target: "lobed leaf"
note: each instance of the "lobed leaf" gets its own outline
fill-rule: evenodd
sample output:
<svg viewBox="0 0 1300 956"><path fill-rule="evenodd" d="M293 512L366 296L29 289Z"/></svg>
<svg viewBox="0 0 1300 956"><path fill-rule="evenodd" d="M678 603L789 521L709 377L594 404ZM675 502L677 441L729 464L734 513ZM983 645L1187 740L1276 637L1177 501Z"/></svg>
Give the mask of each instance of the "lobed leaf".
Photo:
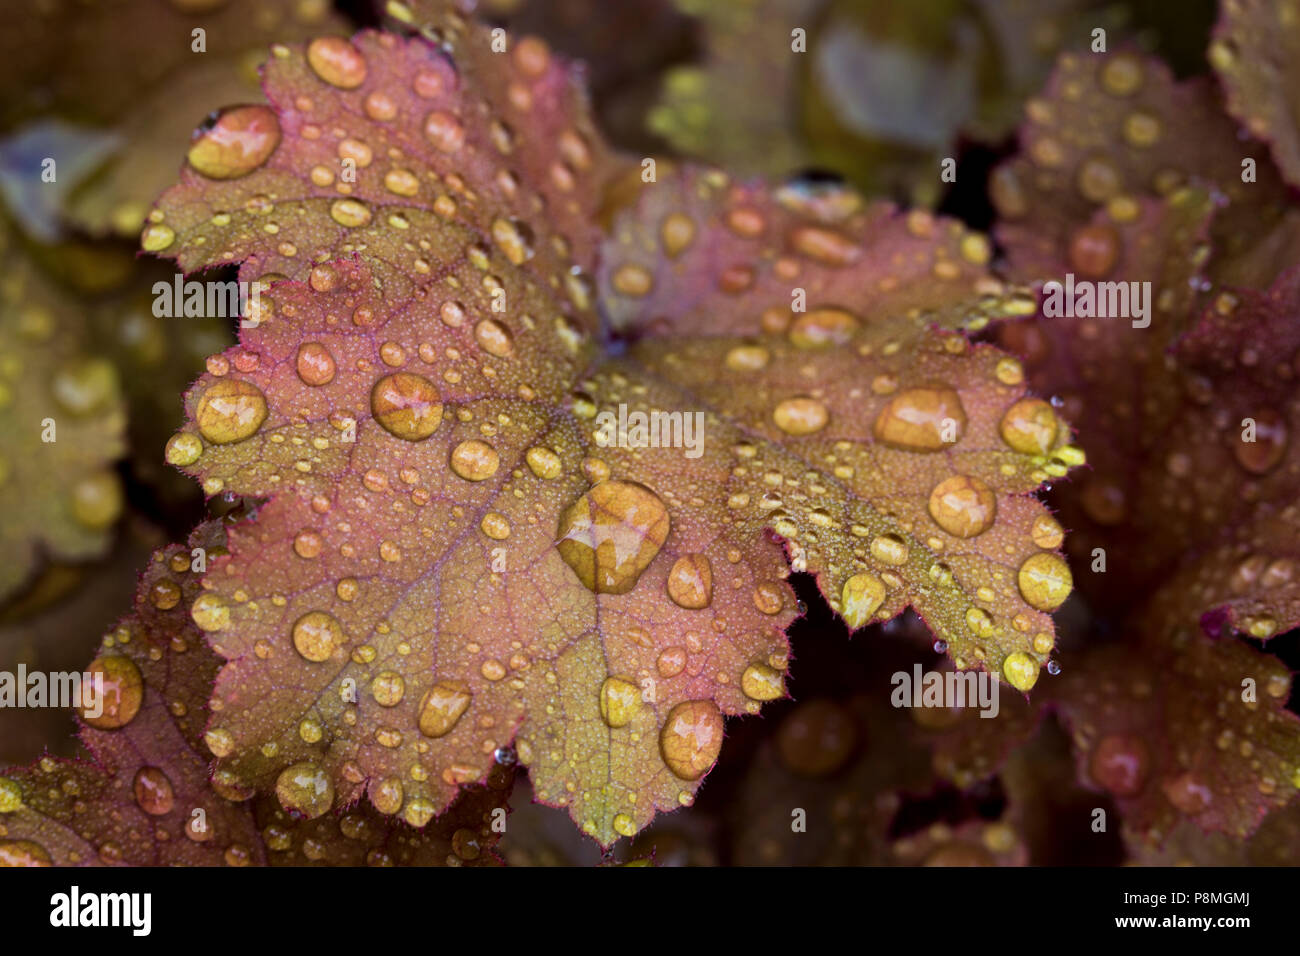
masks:
<svg viewBox="0 0 1300 956"><path fill-rule="evenodd" d="M826 228L802 200L787 214L759 190L695 170L646 191L697 196L700 241L663 286L694 290L714 273L713 249L728 250L716 222L738 223L748 260L768 268L771 237L749 228L763 209L800 241L761 285L681 295L690 334L648 338L603 358L591 334L596 296L573 277L596 271L596 196L617 165L597 146L572 151L586 122L565 68L526 40L497 55L471 30L463 68L423 40L362 33L351 43L278 50L266 81L277 116L249 121L281 135L254 167L229 180L192 170L160 202L143 242L192 268L249 257L243 276L279 271L236 348L214 359L185 402L192 422L168 444L168 458L202 479L206 491L269 498L253 521L237 527L190 611L227 663L217 681L207 745L240 781L265 791L287 765L310 763L341 793L421 826L491 767L491 754L514 741L541 801L562 806L603 845L644 828L656 811L689 803L722 744L723 715L753 712L782 695L792 608L779 534L855 626L916 606L949 641L959 664L997 669L1026 691L1052 648L1050 612L1069 594L1058 526L1030 492L1079 457L1049 405L1026 398L1018 362L928 323L979 326L1026 303L981 272L988 244L949 223L874 209ZM700 416L700 443L679 431L677 447L620 437L619 411ZM813 309L778 326L745 323L806 267ZM645 304L620 302L617 271L601 301L633 330L648 326ZM500 89L519 140L509 169L493 131ZM355 185L313 173L337 157L364 156ZM555 179L556 163L586 167L590 186L571 194ZM599 261L623 259L637 217L657 214L649 198ZM420 188L394 200L392 172L399 161ZM480 90L470 84L490 63L515 71ZM863 241L878 224L900 247ZM373 117L376 92L398 106Z"/></svg>
<svg viewBox="0 0 1300 956"><path fill-rule="evenodd" d="M1218 211L1212 227L1217 269L1230 281L1241 281L1232 271L1259 269L1250 261L1277 244L1294 251L1295 220L1285 207L1286 189L1259 144L1238 137L1235 124L1222 112L1211 81L1200 78L1177 82L1162 61L1127 51L1102 54L1063 53L1044 93L1025 104L1026 122L1020 133L1020 154L996 169L990 181L990 195L1002 221L995 232L999 241L1010 248L1034 249L1030 265L1039 267L1044 259L1070 262L1079 272L1089 245L1082 234L1102 209L1115 224L1137 223L1143 198L1160 199L1188 186L1212 186ZM1017 267L1013 254L1013 274L1022 280L1053 277ZM1251 159L1249 182L1242 164Z"/></svg>
<svg viewBox="0 0 1300 956"><path fill-rule="evenodd" d="M0 225L0 248L10 264L0 285L0 485L9 500L22 506L5 508L0 520L0 598L16 591L45 557L72 560L98 556L108 547L110 531L123 510L123 490L112 464L122 453L125 416L116 368L90 352L88 331L78 305L39 272L8 228Z"/></svg>
<svg viewBox="0 0 1300 956"><path fill-rule="evenodd" d="M1126 830L1148 844L1159 845L1185 821L1244 840L1270 811L1287 804L1300 786L1300 719L1286 709L1292 675L1278 660L1231 639L1212 639L1194 630L1183 630L1170 637L1150 636L1121 645L1102 645L1086 653L1058 682L1056 700L1074 741L1081 780L1110 793L1121 809Z"/></svg>
<svg viewBox="0 0 1300 956"><path fill-rule="evenodd" d="M333 791L305 773L285 774L279 790L311 795L311 818L287 813L270 797L257 798L226 773L211 774L207 755L200 749L210 687L219 663L185 612L199 588L199 574L190 571L198 550L215 557L222 550L220 525L210 524L199 527L188 546L172 546L156 553L141 582L134 611L104 638L102 649L86 672L101 675L106 690L101 714L93 707L80 709L81 738L94 761L43 758L31 767L10 770L0 777L0 861L5 865L264 865L270 863L357 865L423 864L436 865L495 862L489 849L496 839L493 811L502 812L511 773L503 768L486 787L469 791L436 825L417 831L385 818L367 806L350 810L340 801L334 814Z"/></svg>
<svg viewBox="0 0 1300 956"><path fill-rule="evenodd" d="M1226 93L1228 112L1243 123L1255 137L1268 142L1277 165L1291 186L1300 185L1300 130L1292 97L1294 78L1288 67L1300 50L1300 35L1293 12L1285 5L1251 0L1234 0L1220 5L1220 13L1207 56Z"/></svg>

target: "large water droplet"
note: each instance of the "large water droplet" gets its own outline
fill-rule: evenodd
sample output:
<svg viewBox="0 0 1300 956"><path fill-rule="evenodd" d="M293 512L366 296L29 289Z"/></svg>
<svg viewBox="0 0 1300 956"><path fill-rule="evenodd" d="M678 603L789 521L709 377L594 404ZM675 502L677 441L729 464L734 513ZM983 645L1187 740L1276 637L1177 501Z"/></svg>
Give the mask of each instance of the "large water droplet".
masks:
<svg viewBox="0 0 1300 956"><path fill-rule="evenodd" d="M202 175L210 179L227 180L244 176L263 165L275 151L281 141L281 127L273 110L263 105L246 105L223 110L212 125L204 130L193 142L187 154L190 165Z"/></svg>
<svg viewBox="0 0 1300 956"><path fill-rule="evenodd" d="M110 654L97 657L87 669L91 675L102 675L103 687L103 697L93 702L91 707L82 707L80 713L83 721L92 727L102 730L113 730L125 726L137 715L143 702L144 690L143 678L135 662L129 658L121 655ZM98 710L98 715L92 716Z"/></svg>
<svg viewBox="0 0 1300 956"><path fill-rule="evenodd" d="M322 662L328 660L343 642L343 632L340 624L332 615L321 611L311 611L298 618L292 629L292 640L295 648L304 659L314 662Z"/></svg>
<svg viewBox="0 0 1300 956"><path fill-rule="evenodd" d="M1059 607L1069 595L1073 585L1071 572L1063 559L1057 555L1046 552L1040 552L1031 556L1020 566L1017 577L1019 589L1026 602L1039 610L1050 611Z"/></svg>
<svg viewBox="0 0 1300 956"><path fill-rule="evenodd" d="M1145 743L1138 737L1126 734L1113 734L1102 737L1097 743L1089 759L1089 774L1095 782L1117 796L1130 797L1137 795L1144 787L1150 762L1149 753Z"/></svg>
<svg viewBox="0 0 1300 956"><path fill-rule="evenodd" d="M922 451L934 451L949 447L963 436L967 423L967 417L959 396L953 389L940 387L923 387L904 390L893 397L878 414L873 427L875 437L886 444L909 450Z"/></svg>
<svg viewBox="0 0 1300 956"><path fill-rule="evenodd" d="M937 524L946 532L960 538L969 538L979 535L992 526L996 513L996 499L991 489L980 480L970 476L959 475L946 479L934 488L929 499L929 512Z"/></svg>
<svg viewBox="0 0 1300 956"><path fill-rule="evenodd" d="M319 342L308 342L299 347L296 358L296 368L299 378L308 386L319 387L328 384L334 379L336 372L336 362L328 348Z"/></svg>
<svg viewBox="0 0 1300 956"><path fill-rule="evenodd" d="M161 769L154 767L143 767L136 773L133 783L133 789L136 802L145 813L156 816L163 815L171 811L174 805L174 791L171 781Z"/></svg>
<svg viewBox="0 0 1300 956"><path fill-rule="evenodd" d="M723 717L715 703L706 700L680 702L670 711L660 734L660 749L666 764L677 777L690 781L698 779L712 767L720 751L723 737Z"/></svg>
<svg viewBox="0 0 1300 956"><path fill-rule="evenodd" d="M427 438L439 427L443 414L441 396L436 387L427 378L413 373L401 372L380 378L371 391L371 410L377 422L391 434L406 441L419 441Z"/></svg>
<svg viewBox="0 0 1300 956"><path fill-rule="evenodd" d="M46 849L36 842L28 840L0 840L0 868L7 867L48 867L53 865L50 855Z"/></svg>
<svg viewBox="0 0 1300 956"><path fill-rule="evenodd" d="M314 72L324 81L342 89L355 89L363 83L367 74L367 66L364 56L352 43L342 37L321 37L313 40L308 46L307 59Z"/></svg>
<svg viewBox="0 0 1300 956"><path fill-rule="evenodd" d="M281 805L289 812L311 819L321 816L332 807L334 795L334 788L329 776L319 765L309 762L302 762L287 767L278 776L275 789Z"/></svg>
<svg viewBox="0 0 1300 956"><path fill-rule="evenodd" d="M423 735L433 738L444 736L454 727L468 708L472 698L469 686L459 680L441 680L424 694L419 707L418 726Z"/></svg>
<svg viewBox="0 0 1300 956"><path fill-rule="evenodd" d="M476 439L471 439L459 443L453 450L450 457L451 469L460 477L469 481L480 481L488 479L497 472L499 465L499 456L495 449L487 443Z"/></svg>
<svg viewBox="0 0 1300 956"><path fill-rule="evenodd" d="M615 677L607 677L600 688L599 706L601 715L607 725L613 728L623 727L632 720L640 706L640 690L635 684L627 680Z"/></svg>
<svg viewBox="0 0 1300 956"><path fill-rule="evenodd" d="M800 705L779 725L776 735L777 752L783 764L795 774L814 777L830 774L844 765L854 750L857 740L857 728L851 713L840 704L827 700L814 700Z"/></svg>
<svg viewBox="0 0 1300 956"><path fill-rule="evenodd" d="M850 628L855 630L869 624L886 597L886 586L880 578L869 572L860 572L847 579L842 587L841 596L841 612Z"/></svg>
<svg viewBox="0 0 1300 956"><path fill-rule="evenodd" d="M666 587L670 598L681 607L689 609L701 609L710 605L712 598L712 578L710 561L704 554L686 554L678 558L669 573Z"/></svg>
<svg viewBox="0 0 1300 956"><path fill-rule="evenodd" d="M202 393L195 410L195 420L203 437L213 444L233 443L244 440L256 433L267 417L268 408L265 396L258 386L245 380L225 378L213 383Z"/></svg>
<svg viewBox="0 0 1300 956"><path fill-rule="evenodd" d="M1017 651L1007 655L1002 664L1002 673L1006 680L1014 687L1023 692L1028 692L1035 684L1039 675L1040 667L1037 661L1026 653Z"/></svg>
<svg viewBox="0 0 1300 956"><path fill-rule="evenodd" d="M746 668L741 677L741 688L744 694L753 700L762 701L774 700L784 696L783 673L764 663L756 663Z"/></svg>
<svg viewBox="0 0 1300 956"><path fill-rule="evenodd" d="M589 589L598 593L625 593L633 588L642 573L659 552L670 532L670 519L664 503L652 490L638 483L613 480L600 483L583 495L561 515L557 548L565 561Z"/></svg>
<svg viewBox="0 0 1300 956"><path fill-rule="evenodd" d="M1251 416L1255 423L1254 441L1241 440L1235 443L1233 449L1236 459L1243 469L1253 474L1264 474L1276 466L1284 458L1287 442L1287 427L1285 419L1272 409L1265 408L1257 411Z"/></svg>
<svg viewBox="0 0 1300 956"><path fill-rule="evenodd" d="M858 320L853 314L838 308L821 308L802 314L793 323L788 333L791 343L802 349L825 349L844 345L852 339L858 327Z"/></svg>
<svg viewBox="0 0 1300 956"><path fill-rule="evenodd" d="M824 428L829 421L829 411L823 402L817 399L808 397L797 397L780 402L773 411L773 419L780 429L790 435L799 436L812 434Z"/></svg>
<svg viewBox="0 0 1300 956"><path fill-rule="evenodd" d="M1004 415L1000 424L1000 432L1004 441L1014 450L1028 455L1043 455L1054 445L1057 436L1058 422L1054 411L1049 403L1037 398L1023 398L1011 406Z"/></svg>

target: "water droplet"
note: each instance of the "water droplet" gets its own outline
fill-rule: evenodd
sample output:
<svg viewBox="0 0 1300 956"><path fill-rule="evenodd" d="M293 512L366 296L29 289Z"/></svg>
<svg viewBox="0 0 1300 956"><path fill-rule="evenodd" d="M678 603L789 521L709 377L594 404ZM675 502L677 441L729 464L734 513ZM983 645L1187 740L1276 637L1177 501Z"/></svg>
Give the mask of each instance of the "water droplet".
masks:
<svg viewBox="0 0 1300 956"><path fill-rule="evenodd" d="M1143 83L1143 68L1139 59L1131 53L1119 53L1107 58L1101 72L1101 86L1109 94L1119 97L1126 97L1136 93Z"/></svg>
<svg viewBox="0 0 1300 956"><path fill-rule="evenodd" d="M589 589L598 593L625 593L634 587L641 574L656 556L669 534L670 520L665 504L652 490L638 483L613 480L600 483L583 495L561 515L557 548L565 561Z"/></svg>
<svg viewBox="0 0 1300 956"><path fill-rule="evenodd" d="M695 222L688 216L682 213L676 212L670 214L665 218L661 227L661 238L664 250L668 257L675 259L693 243L697 230Z"/></svg>
<svg viewBox="0 0 1300 956"><path fill-rule="evenodd" d="M803 776L818 777L830 774L842 767L848 760L856 745L858 733L853 717L841 704L827 700L815 700L800 704L777 728L776 747L782 763L792 772Z"/></svg>
<svg viewBox="0 0 1300 956"><path fill-rule="evenodd" d="M333 381L336 373L336 363L328 348L319 342L308 342L299 347L296 358L296 368L298 376L305 384L315 387L323 386Z"/></svg>
<svg viewBox="0 0 1300 956"><path fill-rule="evenodd" d="M1075 271L1085 278L1100 279L1109 274L1118 260L1121 247L1121 239L1117 230L1107 224L1091 224L1077 230L1070 241L1069 260Z"/></svg>
<svg viewBox="0 0 1300 956"><path fill-rule="evenodd" d="M372 681L370 687L371 694L377 703L384 707L392 707L398 705L404 697L405 682L401 675L393 671L382 671Z"/></svg>
<svg viewBox="0 0 1300 956"><path fill-rule="evenodd" d="M369 224L372 218L372 212L366 204L356 199L347 198L335 200L330 207L330 216L337 223L348 228L358 228Z"/></svg>
<svg viewBox="0 0 1300 956"><path fill-rule="evenodd" d="M275 789L278 799L285 810L309 819L320 817L332 807L334 795L333 784L325 771L315 763L303 762L286 767L278 776Z"/></svg>
<svg viewBox="0 0 1300 956"><path fill-rule="evenodd" d="M792 230L789 235L789 241L792 248L800 254L827 266L842 267L849 265L859 258L862 250L852 239L832 230L814 226L800 226Z"/></svg>
<svg viewBox="0 0 1300 956"><path fill-rule="evenodd" d="M855 630L868 624L882 604L886 596L886 588L884 582L877 576L869 572L860 572L847 579L842 588L841 597L842 614L850 628Z"/></svg>
<svg viewBox="0 0 1300 956"><path fill-rule="evenodd" d="M443 407L440 394L432 382L422 376L404 371L381 378L373 387L370 400L372 413L380 425L395 437L408 441L418 441L428 438L438 427L443 417Z"/></svg>
<svg viewBox="0 0 1300 956"><path fill-rule="evenodd" d="M359 87L367 77L367 66L364 56L352 43L342 37L322 37L313 40L307 48L307 59L313 71L324 81L339 88L349 90Z"/></svg>
<svg viewBox="0 0 1300 956"><path fill-rule="evenodd" d="M607 725L613 728L623 727L631 721L640 707L640 689L630 681L614 677L607 677L600 688L599 706L601 715Z"/></svg>
<svg viewBox="0 0 1300 956"><path fill-rule="evenodd" d="M245 440L257 432L267 417L268 409L265 395L254 383L240 379L224 378L212 384L202 393L195 410L195 419L203 438L214 444L226 444Z"/></svg>
<svg viewBox="0 0 1300 956"><path fill-rule="evenodd" d="M992 491L980 480L970 476L959 475L946 479L934 488L929 499L929 513L942 529L955 537L970 538L978 535L992 527L996 514L996 499Z"/></svg>
<svg viewBox="0 0 1300 956"><path fill-rule="evenodd" d="M804 313L795 320L788 333L791 343L800 349L826 349L845 345L852 339L857 330L859 323L855 315L841 309L831 308L823 308Z"/></svg>
<svg viewBox="0 0 1300 956"><path fill-rule="evenodd" d="M53 865L52 860L47 850L38 843L28 840L0 840L0 868L7 867L48 867Z"/></svg>
<svg viewBox="0 0 1300 956"><path fill-rule="evenodd" d="M678 703L669 713L660 733L660 749L668 768L679 778L690 781L698 779L712 767L720 751L723 737L723 717L716 704L707 700L696 700Z"/></svg>
<svg viewBox="0 0 1300 956"><path fill-rule="evenodd" d="M667 581L667 591L671 599L681 607L689 609L701 609L710 605L712 598L712 578L710 561L704 554L687 554L678 558L669 573Z"/></svg>
<svg viewBox="0 0 1300 956"><path fill-rule="evenodd" d="M549 481L562 475L563 467L560 457L551 449L540 446L535 446L527 450L525 459L530 469L536 477Z"/></svg>
<svg viewBox="0 0 1300 956"><path fill-rule="evenodd" d="M509 330L501 323L493 319L483 319L475 325L475 337L477 342L482 349L490 354L502 358L507 357L513 353L513 338Z"/></svg>
<svg viewBox="0 0 1300 956"><path fill-rule="evenodd" d="M142 706L144 694L143 677L134 661L122 655L103 655L95 659L88 668L90 675L103 674L103 698L95 702L95 710L103 709L98 716L91 716L89 710L83 707L80 712L83 722L94 728L102 730L113 730L123 727L134 719Z"/></svg>
<svg viewBox="0 0 1300 956"><path fill-rule="evenodd" d="M194 464L201 457L203 448L201 440L191 432L180 432L175 434L169 439L165 449L165 459L169 464L179 467L184 467Z"/></svg>
<svg viewBox="0 0 1300 956"><path fill-rule="evenodd" d="M675 677L684 670L687 662L687 653L684 647L672 646L661 651L657 658L656 667L660 675L665 678Z"/></svg>
<svg viewBox="0 0 1300 956"><path fill-rule="evenodd" d="M334 652L344 643L344 636L340 623L331 615L322 611L311 611L298 618L292 629L292 640L295 648L304 659L314 662L323 662L330 659Z"/></svg>
<svg viewBox="0 0 1300 956"><path fill-rule="evenodd" d="M1028 692L1037 681L1040 669L1039 663L1033 658L1025 653L1017 651L1007 655L1002 664L1002 673L1006 680L1014 687L1023 692Z"/></svg>
<svg viewBox="0 0 1300 956"><path fill-rule="evenodd" d="M1053 553L1039 552L1027 558L1018 570L1018 583L1019 589L1026 602L1036 609L1050 611L1059 607L1069 595L1073 585L1071 572L1063 559Z"/></svg>
<svg viewBox="0 0 1300 956"><path fill-rule="evenodd" d="M424 127L425 136L434 147L444 153L453 153L461 148L465 140L465 129L459 120L451 114L441 110L433 110L426 117Z"/></svg>
<svg viewBox="0 0 1300 956"><path fill-rule="evenodd" d="M1077 176L1077 186L1081 195L1092 202L1102 203L1119 192L1122 186L1122 176L1115 164L1103 156L1095 156L1085 159L1079 166Z"/></svg>
<svg viewBox="0 0 1300 956"><path fill-rule="evenodd" d="M73 415L82 416L89 415L107 404L119 391L117 373L112 364L101 358L88 358L77 360L64 365L56 372L51 383L51 392L61 408Z"/></svg>
<svg viewBox="0 0 1300 956"><path fill-rule="evenodd" d="M1271 409L1263 408L1249 416L1255 420L1255 442L1235 441L1233 448L1236 459L1243 469L1253 474L1264 474L1276 466L1284 456L1288 439L1286 422L1281 415Z"/></svg>
<svg viewBox="0 0 1300 956"><path fill-rule="evenodd" d="M426 825L435 815L436 809L432 802L422 797L415 797L408 802L403 812L403 819L413 827L420 828Z"/></svg>
<svg viewBox="0 0 1300 956"><path fill-rule="evenodd" d="M1097 473L1087 478L1080 492L1080 500L1086 514L1093 520L1102 525L1112 526L1122 524L1127 514L1127 503L1125 491L1119 484Z"/></svg>
<svg viewBox="0 0 1300 956"><path fill-rule="evenodd" d="M169 227L160 223L151 223L144 228L141 235L141 247L147 252L158 252L166 249L172 245L175 240L175 232Z"/></svg>
<svg viewBox="0 0 1300 956"><path fill-rule="evenodd" d="M938 639L933 642L932 648L935 653L942 655L947 653L949 646L947 642L941 639Z"/></svg>
<svg viewBox="0 0 1300 956"><path fill-rule="evenodd" d="M498 217L492 222L492 235L495 242L511 263L518 266L533 258L534 253L532 229L525 223L517 219L509 219Z"/></svg>
<svg viewBox="0 0 1300 956"><path fill-rule="evenodd" d="M1190 816L1200 814L1209 808L1213 802L1212 790L1189 772L1163 782L1162 789L1169 802L1182 813Z"/></svg>
<svg viewBox="0 0 1300 956"><path fill-rule="evenodd" d="M909 555L909 549L899 536L888 534L874 538L870 545L870 553L877 561L894 566L901 566L907 562Z"/></svg>
<svg viewBox="0 0 1300 956"><path fill-rule="evenodd" d="M159 610L168 610L177 606L181 597L181 590L179 585L174 581L168 578L161 578L153 583L149 590L150 603Z"/></svg>
<svg viewBox="0 0 1300 956"><path fill-rule="evenodd" d="M226 180L244 176L263 165L275 151L281 141L281 127L273 110L263 105L246 105L223 110L212 125L204 130L193 142L187 154L188 161L195 170L209 179Z"/></svg>
<svg viewBox="0 0 1300 956"><path fill-rule="evenodd" d="M770 701L784 696L783 674L764 663L752 664L743 671L741 682L741 689L746 696L756 701Z"/></svg>
<svg viewBox="0 0 1300 956"><path fill-rule="evenodd" d="M469 707L472 697L469 686L464 683L456 680L441 680L423 695L419 708L418 726L423 735L433 738L441 737L451 731Z"/></svg>
<svg viewBox="0 0 1300 956"><path fill-rule="evenodd" d="M953 389L938 387L924 387L904 390L893 397L878 414L873 427L874 436L883 443L908 450L933 451L948 447L963 436L967 422L967 417L959 396Z"/></svg>
<svg viewBox="0 0 1300 956"><path fill-rule="evenodd" d="M197 597L191 605L191 617L202 630L209 632L219 631L228 626L230 618L229 609L223 598L213 592L205 592Z"/></svg>
<svg viewBox="0 0 1300 956"><path fill-rule="evenodd" d="M112 525L122 513L124 499L121 481L116 472L102 471L85 477L78 481L72 489L71 504L73 516L81 525L92 530L102 530Z"/></svg>
<svg viewBox="0 0 1300 956"><path fill-rule="evenodd" d="M821 401L807 397L798 397L781 401L773 411L773 418L777 426L788 434L798 436L812 434L824 428L829 421L829 411Z"/></svg>
<svg viewBox="0 0 1300 956"><path fill-rule="evenodd" d="M22 792L20 784L12 778L0 777L0 814L14 813L23 807Z"/></svg>
<svg viewBox="0 0 1300 956"><path fill-rule="evenodd" d="M143 767L136 773L133 784L134 795L137 803L144 812L150 815L159 816L170 812L174 804L174 791L171 781L161 769L154 767Z"/></svg>
<svg viewBox="0 0 1300 956"><path fill-rule="evenodd" d="M1031 455L1043 455L1054 445L1057 436L1058 420L1050 404L1038 398L1023 398L1011 406L1004 415L1000 424L1000 432L1004 441L1015 451Z"/></svg>
<svg viewBox="0 0 1300 956"><path fill-rule="evenodd" d="M479 481L486 480L497 472L499 465L499 456L495 449L487 443L476 439L471 439L459 443L453 450L450 457L451 469L460 477L469 481Z"/></svg>
<svg viewBox="0 0 1300 956"><path fill-rule="evenodd" d="M770 361L770 353L767 348L759 345L738 345L729 350L724 361L727 369L737 372L756 372L766 368Z"/></svg>

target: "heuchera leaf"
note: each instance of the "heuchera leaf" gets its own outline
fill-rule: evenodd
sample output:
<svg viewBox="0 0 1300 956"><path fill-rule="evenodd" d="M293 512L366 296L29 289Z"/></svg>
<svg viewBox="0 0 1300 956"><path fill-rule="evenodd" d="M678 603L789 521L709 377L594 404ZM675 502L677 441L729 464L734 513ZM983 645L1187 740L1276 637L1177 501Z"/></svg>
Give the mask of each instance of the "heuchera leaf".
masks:
<svg viewBox="0 0 1300 956"><path fill-rule="evenodd" d="M1207 831L1222 831L1241 839L1250 835L1269 811L1286 804L1300 787L1300 719L1286 709L1292 675L1278 660L1235 640L1211 638L1191 629L1170 638L1154 636L1120 645L1102 645L1088 652L1063 673L1053 692L1074 740L1081 779L1096 788L1109 791L1120 807L1126 830L1147 843L1158 845L1185 820Z"/></svg>
<svg viewBox="0 0 1300 956"><path fill-rule="evenodd" d="M1211 80L1200 78L1178 83L1161 61L1118 50L1107 54L1064 53L1043 95L1027 102L1019 155L996 170L990 180L990 194L1000 218L996 237L1005 245L1022 247L1021 256L1036 248L1035 263L1047 257L1077 265L1093 248L1093 265L1105 260L1088 241L1086 226L1103 209L1116 224L1136 222L1141 198L1161 198L1188 184L1213 185L1218 212L1212 227L1217 271L1226 281L1243 281L1264 266L1253 259L1271 260L1277 244L1296 250L1295 216L1287 211L1285 187L1260 144L1238 138L1236 125L1223 113ZM1246 181L1243 160L1254 162L1250 181ZM1017 278L1043 278L1017 271ZM1233 268L1249 271L1232 275Z"/></svg>
<svg viewBox="0 0 1300 956"><path fill-rule="evenodd" d="M29 768L8 770L0 779L0 857L7 865L263 865L270 864L393 865L477 865L496 862L491 850L501 829L493 813L504 815L511 770L500 766L485 786L470 789L436 824L417 831L366 806L346 809L325 780L299 768L280 777L279 790L301 797L300 813L290 815L273 797L257 797L221 770L213 778L201 737L207 717L207 699L219 662L186 612L199 590L199 574L190 570L198 554L215 557L223 551L221 524L212 522L197 529L188 546L171 546L156 553L141 582L134 612L105 637L99 654L86 672L103 678L104 704L80 710L81 738L94 761L44 758Z"/></svg>
<svg viewBox="0 0 1300 956"><path fill-rule="evenodd" d="M1197 86L1172 86L1163 67L1122 55L1105 59L1063 58L1052 98L1029 106L1028 154L1004 166L1002 206L1019 194L1025 219L998 229L1016 278L1084 282L1146 296L1149 312L1049 308L1055 292L1045 289L1038 321L1000 330L1001 340L1023 354L1032 386L1059 395L1091 457L1092 475L1054 491L1076 567L1089 569L1079 586L1124 638L1123 648L1101 648L1066 668L1062 710L1074 733L1082 772L1115 792L1127 825L1145 841L1159 843L1186 817L1204 829L1247 836L1269 810L1294 794L1300 727L1284 707L1290 677L1278 662L1228 638L1232 627L1263 639L1297 624L1294 442L1297 279L1284 270L1267 292L1226 287L1225 274L1267 280L1287 258L1284 223L1264 239L1265 262L1241 266L1257 236L1247 217L1274 224L1260 198L1282 188L1262 162L1259 182L1243 182L1234 165L1240 147ZM1207 146L1181 164L1162 144L1166 123L1202 123ZM1134 103L1122 126L1093 102L1107 96ZM1131 148L1108 151L1099 168L1088 155L1122 131ZM1246 700L1245 677L1267 689ZM1144 182L1154 183L1165 199L1150 198ZM1115 190L1092 190L1093 185L1114 179Z"/></svg>
<svg viewBox="0 0 1300 956"><path fill-rule="evenodd" d="M123 491L111 464L122 454L125 417L118 375L111 364L89 353L85 323L79 307L42 276L7 227L0 225L0 252L8 263L0 285L0 491L23 506L6 508L0 520L0 598L11 593L25 581L43 555L61 559L83 559L101 554L108 545L108 533L122 512Z"/></svg>
<svg viewBox="0 0 1300 956"><path fill-rule="evenodd" d="M1147 624L1167 630L1203 624L1214 633L1227 624L1264 639L1300 621L1296 599L1297 532L1295 443L1291 438L1296 411L1293 360L1300 351L1293 320L1300 303L1300 278L1288 272L1266 293L1246 289L1201 296L1211 202L1203 192L1184 189L1162 204L1144 200L1135 223L1115 223L1100 212L1076 248L1087 248L1079 262L1106 263L1105 271L1089 267L1081 273L1123 283L1151 281L1150 327L1136 327L1128 317L1047 317L1032 325L1005 329L1002 340L1026 355L1029 380L1038 389L1057 392L1089 448L1092 473L1055 496L1071 534L1070 548L1080 566L1094 566L1100 557L1106 572L1089 575L1081 586L1112 611L1147 605Z"/></svg>
<svg viewBox="0 0 1300 956"><path fill-rule="evenodd" d="M1220 5L1220 14L1207 55L1208 59L1224 88L1227 110L1250 130L1253 135L1268 142L1277 165L1291 186L1300 185L1300 130L1293 100L1295 75L1291 66L1300 50L1300 26L1287 5L1259 0L1234 0Z"/></svg>
<svg viewBox="0 0 1300 956"><path fill-rule="evenodd" d="M694 170L649 185L625 229L684 191L666 245L682 239L681 218L691 218L689 256L673 274L631 265L621 239L599 257L613 263L603 304L633 330L654 328L645 305L617 301L681 282L685 332L646 335L623 354L601 357L593 338L600 188L621 170L590 129L568 70L535 41L517 40L506 55L470 51L457 63L424 40L368 33L275 51L266 90L278 114L250 117L250 128L279 130L279 140L197 162L152 214L142 242L191 268L248 258L243 276L277 275L234 349L216 358L185 400L191 422L169 442L168 459L201 478L207 491L269 498L253 520L230 530L230 554L212 565L190 613L226 661L215 687L207 744L235 779L265 792L288 766L310 764L348 802L366 793L376 808L421 826L490 769L494 752L514 741L541 801L562 806L603 845L643 828L657 811L688 803L721 748L724 714L750 713L782 694L792 610L783 552L792 552L855 627L916 606L966 667L985 666L1027 691L1053 647L1050 613L1070 591L1059 526L1030 492L1081 459L1049 404L1027 397L1018 361L929 324L975 324L1024 310L1025 298L982 274L988 243L948 222L870 210L826 227L815 202L788 213L762 191ZM627 413L683 415L676 448L627 433ZM859 249L860 238L878 226L900 246ZM807 278L808 312L792 313L791 286ZM356 182L339 179L340 159L356 159ZM717 305L706 326L689 303ZM721 264L729 231L745 241ZM897 319L883 294L900 288Z"/></svg>
<svg viewBox="0 0 1300 956"><path fill-rule="evenodd" d="M120 147L96 176L82 184L65 211L72 223L92 231L136 235L153 198L175 178L177 152L184 149L195 126L215 107L258 100L257 70L273 40L287 42L341 29L344 23L323 0L111 0L90 6L65 0L37 5L15 19L0 38L0 75L5 89L13 91L0 112L0 125L11 127L33 116L55 113L70 121L116 132ZM59 161L59 181L66 182L76 155L65 152L47 153Z"/></svg>

